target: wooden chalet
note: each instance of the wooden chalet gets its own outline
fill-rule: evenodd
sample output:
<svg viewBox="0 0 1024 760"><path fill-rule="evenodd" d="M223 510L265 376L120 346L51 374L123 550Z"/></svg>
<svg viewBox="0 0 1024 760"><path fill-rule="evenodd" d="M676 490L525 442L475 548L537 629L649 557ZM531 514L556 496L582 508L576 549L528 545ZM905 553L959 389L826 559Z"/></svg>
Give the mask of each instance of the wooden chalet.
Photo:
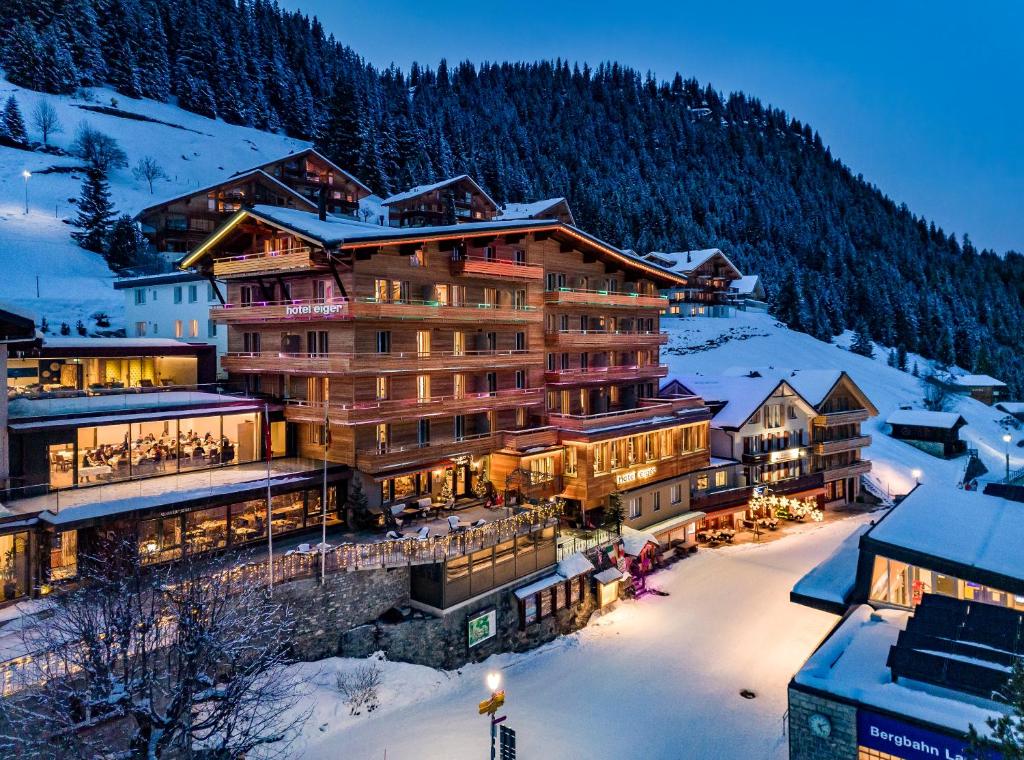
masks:
<svg viewBox="0 0 1024 760"><path fill-rule="evenodd" d="M885 422L891 426L891 436L939 457L950 458L966 453L967 445L959 436L959 430L968 423L961 415L955 413L912 409L900 409L893 412Z"/></svg>
<svg viewBox="0 0 1024 760"><path fill-rule="evenodd" d="M389 225L393 227L420 227L446 225L469 222L484 222L493 220L501 214L498 205L469 175L459 175L433 184L418 186L386 198L382 203L388 209Z"/></svg>
<svg viewBox="0 0 1024 760"><path fill-rule="evenodd" d="M567 201L563 196L530 203L509 203L504 205L498 218L502 221L520 219L553 219L575 227L575 220Z"/></svg>
<svg viewBox="0 0 1024 760"><path fill-rule="evenodd" d="M675 272L685 278L685 285L668 289L664 294L669 300L667 314L671 316L710 316L725 315L733 298L730 292L732 284L744 277L738 269L719 248L673 252L651 252L644 257L647 261Z"/></svg>

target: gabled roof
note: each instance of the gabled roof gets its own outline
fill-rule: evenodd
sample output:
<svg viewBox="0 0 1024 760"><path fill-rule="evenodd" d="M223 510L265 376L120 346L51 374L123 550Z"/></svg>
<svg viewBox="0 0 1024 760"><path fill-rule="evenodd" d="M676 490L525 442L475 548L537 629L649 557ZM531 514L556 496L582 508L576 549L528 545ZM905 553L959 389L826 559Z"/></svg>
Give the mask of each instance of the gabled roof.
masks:
<svg viewBox="0 0 1024 760"><path fill-rule="evenodd" d="M185 269L193 266L205 256L211 247L245 219L254 218L267 224L278 227L321 247L349 249L372 247L414 241L460 240L490 233L529 232L549 232L562 235L596 250L620 263L643 271L649 276L659 278L670 283L683 283L680 276L627 253L581 230L556 220L521 220L480 222L465 224L396 228L364 223L347 218L328 214L323 221L315 214L273 206L258 205L250 209L241 210L228 219L203 242L178 263L179 268Z"/></svg>
<svg viewBox="0 0 1024 760"><path fill-rule="evenodd" d="M934 376L935 379L949 385L953 386L966 388L977 387L1006 387L1005 382L986 374L969 374L955 375L950 373L948 374L938 374Z"/></svg>
<svg viewBox="0 0 1024 760"><path fill-rule="evenodd" d="M0 301L0 343L10 343L26 341L35 339L36 334L34 316L20 307Z"/></svg>
<svg viewBox="0 0 1024 760"><path fill-rule="evenodd" d="M312 155L328 165L332 169L343 175L371 195L373 191L357 178L333 162L315 149L311 147L261 163L249 169L243 170L235 173L240 174L245 173L254 169L260 169L290 159L307 155Z"/></svg>
<svg viewBox="0 0 1024 760"><path fill-rule="evenodd" d="M724 404L712 417L712 427L728 429L738 429L744 425L762 405L770 399L782 385L793 392L792 398L799 400L807 409L808 414L814 414L815 407L787 381L776 376L736 376L722 375L714 376L692 375L681 375L676 378L682 386L692 393L701 397L708 403L718 402Z"/></svg>
<svg viewBox="0 0 1024 760"><path fill-rule="evenodd" d="M567 200L563 197L557 197L528 203L507 203L498 218L500 220L544 218L540 215L561 204L565 204L571 224L576 224Z"/></svg>
<svg viewBox="0 0 1024 760"><path fill-rule="evenodd" d="M886 423L892 425L902 425L943 429L951 429L961 424L966 424L966 420L961 415L950 412L944 412L915 409L897 409L886 419Z"/></svg>
<svg viewBox="0 0 1024 760"><path fill-rule="evenodd" d="M650 252L644 257L649 261L682 274L689 274L716 256L722 257L735 273L737 278L741 277L742 273L720 249L716 248L671 252Z"/></svg>
<svg viewBox="0 0 1024 760"><path fill-rule="evenodd" d="M731 367L723 374L731 376L747 376L753 373L766 377L774 377L784 380L808 402L819 411L827 399L838 386L844 385L872 415L878 415L878 410L862 390L845 371L836 369L795 369L768 367L767 368Z"/></svg>
<svg viewBox="0 0 1024 760"><path fill-rule="evenodd" d="M242 180L256 176L267 181L313 210L317 208L316 204L298 192L259 168L255 168L242 173L237 173L215 183L201 188L197 188L148 206L139 211L134 218L138 219L147 213L161 207L180 200L184 200L210 191L227 184L234 184Z"/></svg>
<svg viewBox="0 0 1024 760"><path fill-rule="evenodd" d="M476 191L497 209L499 208L498 204L485 192L473 178L466 174L462 174L430 184L417 186L391 196L383 200L383 205L387 206L405 200L412 198L443 188L461 181L467 181L472 184Z"/></svg>
<svg viewBox="0 0 1024 760"><path fill-rule="evenodd" d="M744 275L730 283L730 289L740 295L753 295L759 293L764 294L764 289L760 279L759 275L753 274L751 275Z"/></svg>

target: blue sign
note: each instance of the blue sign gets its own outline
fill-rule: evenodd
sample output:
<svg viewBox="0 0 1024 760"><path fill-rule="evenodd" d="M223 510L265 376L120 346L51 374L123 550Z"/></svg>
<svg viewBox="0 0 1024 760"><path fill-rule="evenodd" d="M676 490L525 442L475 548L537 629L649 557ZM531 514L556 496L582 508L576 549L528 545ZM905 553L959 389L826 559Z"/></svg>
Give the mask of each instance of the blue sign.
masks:
<svg viewBox="0 0 1024 760"><path fill-rule="evenodd" d="M938 733L915 725L863 710L858 710L857 720L858 728L858 744L863 747L890 754L904 760L965 760L976 757L970 753L965 739ZM993 750L981 756L991 760L1002 760L1002 754Z"/></svg>

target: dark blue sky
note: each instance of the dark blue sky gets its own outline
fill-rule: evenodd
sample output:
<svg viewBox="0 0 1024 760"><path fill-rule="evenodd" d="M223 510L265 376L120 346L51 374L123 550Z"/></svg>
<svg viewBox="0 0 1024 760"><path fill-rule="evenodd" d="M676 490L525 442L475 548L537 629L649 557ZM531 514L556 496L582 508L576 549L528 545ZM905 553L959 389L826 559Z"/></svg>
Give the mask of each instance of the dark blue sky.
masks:
<svg viewBox="0 0 1024 760"><path fill-rule="evenodd" d="M743 0L693 3L651 0L645 3L518 0L514 3L455 0L389 0L386 4L332 0L283 0L283 4L319 16L328 30L376 65L395 63L405 69L414 60L433 66L440 60L530 60L559 57L594 63L613 59L669 79L677 70L724 91L744 90L816 127L837 156L890 196L959 235L966 231L978 246L1024 251L1024 4L1017 1L982 3L945 2L772 3Z"/></svg>

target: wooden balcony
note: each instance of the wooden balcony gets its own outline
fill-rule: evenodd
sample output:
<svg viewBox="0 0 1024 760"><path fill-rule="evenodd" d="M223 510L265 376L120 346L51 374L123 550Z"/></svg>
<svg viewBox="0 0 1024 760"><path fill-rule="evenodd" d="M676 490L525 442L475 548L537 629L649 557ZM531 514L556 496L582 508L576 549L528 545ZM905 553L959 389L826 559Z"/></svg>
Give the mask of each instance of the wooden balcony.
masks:
<svg viewBox="0 0 1024 760"><path fill-rule="evenodd" d="M369 353L337 353L314 355L304 353L266 352L229 352L221 356L221 365L227 372L311 375L367 375L459 371L477 371L507 368L515 369L542 365L544 361L543 351L500 351L447 352L441 351L426 353L415 352Z"/></svg>
<svg viewBox="0 0 1024 760"><path fill-rule="evenodd" d="M545 303L550 305L619 308L663 309L668 307L668 298L658 295L647 295L634 293L564 288L545 293Z"/></svg>
<svg viewBox="0 0 1024 760"><path fill-rule="evenodd" d="M280 273L307 270L321 267L313 258L312 248L307 247L298 247L274 251L253 253L214 259L213 272L216 278L227 279L265 274L271 275Z"/></svg>
<svg viewBox="0 0 1024 760"><path fill-rule="evenodd" d="M690 510L710 513L726 509L734 509L748 503L753 495L754 484L714 491L691 493ZM768 483L760 484L756 487L766 487L772 494L789 495L823 488L824 482L822 473L813 473Z"/></svg>
<svg viewBox="0 0 1024 760"><path fill-rule="evenodd" d="M442 459L465 455L478 456L488 454L502 446L503 432L494 432L468 436L457 440L449 439L433 440L427 443L399 445L360 450L356 453L356 468L366 472L375 472L404 466L428 466Z"/></svg>
<svg viewBox="0 0 1024 760"><path fill-rule="evenodd" d="M528 389L513 389L492 394L486 393L466 394L462 397L440 396L423 399L402 399L350 404L329 404L327 412L330 423L346 425L386 422L459 414L467 414L536 405L543 402L543 388ZM320 402L293 400L286 403L285 418L294 422L322 422L324 418L324 405Z"/></svg>
<svg viewBox="0 0 1024 760"><path fill-rule="evenodd" d="M848 411L820 414L813 418L813 424L821 426L833 426L863 422L869 419L870 413L865 409L857 409Z"/></svg>
<svg viewBox="0 0 1024 760"><path fill-rule="evenodd" d="M563 386L573 386L595 384L601 384L611 382L630 382L644 379L665 377L668 373L668 366L663 364L652 364L643 366L615 366L563 369L545 372L545 382L550 385Z"/></svg>
<svg viewBox="0 0 1024 760"><path fill-rule="evenodd" d="M817 455L827 455L849 451L859 448L865 447L870 445L872 440L870 435L862 435L854 437L814 443L814 453Z"/></svg>
<svg viewBox="0 0 1024 760"><path fill-rule="evenodd" d="M672 399L660 399L640 400L640 407L587 415L562 414L552 413L548 415L550 424L561 430L585 432L612 426L625 425L641 422L657 417L673 415L685 410L697 410L705 408L703 400L695 396L686 396Z"/></svg>
<svg viewBox="0 0 1024 760"><path fill-rule="evenodd" d="M824 476L826 480L831 481L857 476L870 472L872 466L870 460L860 460L849 465L841 467L827 469L823 471Z"/></svg>
<svg viewBox="0 0 1024 760"><path fill-rule="evenodd" d="M243 324L269 322L307 322L348 320L352 318L348 300L341 298L321 299L276 301L257 301L246 304L229 304L211 307L209 316L216 321L227 324Z"/></svg>
<svg viewBox="0 0 1024 760"><path fill-rule="evenodd" d="M542 311L535 307L477 303L457 306L443 305L435 301L424 301L410 300L389 302L372 299L359 299L350 305L354 318L364 320L397 320L453 322L464 323L527 323L540 322L543 317Z"/></svg>
<svg viewBox="0 0 1024 760"><path fill-rule="evenodd" d="M545 427L511 431L504 431L503 435L504 443L504 448L519 451L540 447L555 446L558 442L558 434L557 429L551 426Z"/></svg>
<svg viewBox="0 0 1024 760"><path fill-rule="evenodd" d="M583 330L545 331L545 339L548 346L581 349L598 349L603 348L619 350L627 350L631 348L646 348L659 346L668 342L668 333L657 331L652 332Z"/></svg>
<svg viewBox="0 0 1024 760"><path fill-rule="evenodd" d="M536 281L543 279L544 273L543 267L509 260L470 256L451 259L451 274L458 276L471 276L492 279L506 279Z"/></svg>

